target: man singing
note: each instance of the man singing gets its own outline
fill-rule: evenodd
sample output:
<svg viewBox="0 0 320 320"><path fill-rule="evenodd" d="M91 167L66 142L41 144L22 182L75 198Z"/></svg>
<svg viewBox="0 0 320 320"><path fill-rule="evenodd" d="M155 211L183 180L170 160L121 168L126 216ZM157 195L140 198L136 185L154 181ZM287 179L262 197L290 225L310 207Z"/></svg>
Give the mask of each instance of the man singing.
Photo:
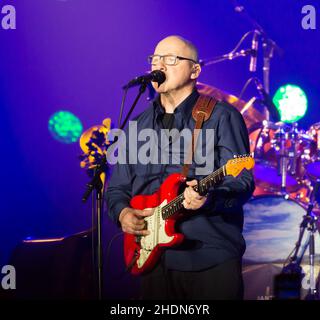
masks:
<svg viewBox="0 0 320 320"><path fill-rule="evenodd" d="M241 260L246 247L242 236L243 218L242 206L250 197L254 190L254 181L251 173L245 170L238 177L226 176L220 184L204 195L197 193L193 188L203 176L196 174L196 165L193 161L189 169L187 186L184 191L183 205L188 214L176 223L176 231L184 235L185 239L181 245L166 249L156 267L151 271L141 276L141 299L243 299L243 288ZM136 119L138 131L149 127L157 132L163 129L176 129L180 131L187 128L193 131L195 123L191 112L199 96L195 85L201 71L197 50L193 44L180 36L169 36L159 42L149 60L152 70L161 70L167 78L160 86L153 84L159 96ZM149 234L145 227L144 218L153 214L153 210L137 210L130 207L130 199L137 194L153 194L159 187L169 174L180 172L184 163L182 158L180 164L172 163L124 164L118 164L114 166L106 194L108 214L126 233L142 236ZM223 102L217 102L210 117L203 125L203 129L214 129L214 156L206 160L211 161L213 170L217 170L236 155L249 154L249 141L246 126L240 113L233 107ZM206 141L202 138L200 149L204 150Z"/></svg>

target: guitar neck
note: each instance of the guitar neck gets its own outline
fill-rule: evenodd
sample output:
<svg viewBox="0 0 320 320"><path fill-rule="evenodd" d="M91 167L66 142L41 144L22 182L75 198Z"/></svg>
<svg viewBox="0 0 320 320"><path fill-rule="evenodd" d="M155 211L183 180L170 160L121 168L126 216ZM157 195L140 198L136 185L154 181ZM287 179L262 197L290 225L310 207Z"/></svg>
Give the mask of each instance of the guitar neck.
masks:
<svg viewBox="0 0 320 320"><path fill-rule="evenodd" d="M207 192L209 188L220 182L225 175L226 177L226 168L227 167L223 166L222 167L215 171L211 174L199 181L199 185L193 187L193 189L197 192L201 191L199 192L202 194ZM168 218L180 210L183 206L182 202L184 201L184 197L182 192L181 194L172 200L162 208L162 215L163 219L167 219ZM198 190L198 186L199 186L200 190Z"/></svg>

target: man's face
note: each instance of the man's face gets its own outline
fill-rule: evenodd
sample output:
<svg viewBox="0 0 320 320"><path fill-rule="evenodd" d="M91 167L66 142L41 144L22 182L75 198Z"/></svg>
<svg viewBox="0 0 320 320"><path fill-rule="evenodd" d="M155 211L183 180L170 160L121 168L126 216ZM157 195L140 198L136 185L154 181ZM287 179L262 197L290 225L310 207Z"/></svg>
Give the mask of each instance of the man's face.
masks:
<svg viewBox="0 0 320 320"><path fill-rule="evenodd" d="M166 93L171 91L178 90L184 87L198 77L200 71L195 70L197 66L200 68L199 66L190 61L186 60L178 60L176 65L166 65L162 59L155 65L152 65L152 70L160 70L164 72L166 76L166 81L158 87L157 83L152 82L154 89L159 93ZM173 37L169 37L159 42L155 49L154 55L172 55L179 56L187 58L194 59L191 49L184 43L180 39Z"/></svg>

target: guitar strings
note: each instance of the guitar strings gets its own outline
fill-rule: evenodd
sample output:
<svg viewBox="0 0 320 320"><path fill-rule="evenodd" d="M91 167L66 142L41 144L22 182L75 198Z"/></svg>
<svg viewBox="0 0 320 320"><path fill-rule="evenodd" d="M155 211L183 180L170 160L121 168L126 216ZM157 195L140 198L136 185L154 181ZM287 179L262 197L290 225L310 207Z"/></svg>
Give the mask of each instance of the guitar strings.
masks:
<svg viewBox="0 0 320 320"><path fill-rule="evenodd" d="M214 179L222 173L222 172L219 171L223 171L222 168L219 169L215 172L207 177L203 179L199 182L201 184L205 182L206 184L209 179L210 183L212 180L210 179L213 179L214 183L215 181ZM162 208L164 208L171 205L170 204L177 201L178 199L179 201L181 200L183 201L184 199L183 194L180 194L179 196L174 199L169 203L165 206ZM194 186L194 188L197 192L197 186Z"/></svg>
<svg viewBox="0 0 320 320"><path fill-rule="evenodd" d="M183 193L181 194L172 200L161 209L161 213L162 215L165 219L174 213L175 212L170 212L173 209L175 209L182 204L183 199L184 201ZM222 174L224 177L225 169L225 165L224 165L213 173L209 175L200 181L199 184L207 184L207 182L213 183L212 182L216 183L215 178ZM197 187L199 186L195 186L194 188L197 192ZM169 212L163 212L166 210L169 210Z"/></svg>
<svg viewBox="0 0 320 320"><path fill-rule="evenodd" d="M183 194L183 193L172 200L161 209L161 214L164 219L168 218L171 215L175 213L177 208L179 209L181 206L184 199ZM201 184L205 184L205 185L209 182L212 186L212 182L216 183L215 178L220 175L221 175L221 173L223 178L226 174L226 164L211 174L204 178L199 182L199 186ZM199 191L197 189L198 186L193 187L195 191ZM233 159L235 160L239 159L237 158L238 159ZM173 208L173 213L172 211Z"/></svg>

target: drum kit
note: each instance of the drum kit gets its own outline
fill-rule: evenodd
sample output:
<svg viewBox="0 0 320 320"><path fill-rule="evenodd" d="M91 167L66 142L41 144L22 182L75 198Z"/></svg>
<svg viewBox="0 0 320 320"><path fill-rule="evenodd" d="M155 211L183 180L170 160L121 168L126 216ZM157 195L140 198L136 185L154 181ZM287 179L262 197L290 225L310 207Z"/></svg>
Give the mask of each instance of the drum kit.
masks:
<svg viewBox="0 0 320 320"><path fill-rule="evenodd" d="M320 123L313 124L307 131L299 130L297 124L273 123L268 120L249 128L250 147L256 162L254 170L254 175L256 187L253 199L244 206L246 222L244 229L244 233L247 238L248 245L245 257L249 260L262 261L275 261L279 259L285 259L294 245L298 236L299 226L303 215L306 211L311 200L311 196L316 182L320 177ZM313 213L320 216L320 208L318 202L314 201ZM261 222L256 225L257 221ZM293 241L289 241L292 237ZM259 246L257 242L261 242Z"/></svg>
<svg viewBox="0 0 320 320"><path fill-rule="evenodd" d="M288 260L298 240L301 223L312 203L312 212L317 230L320 231L320 224L318 220L320 216L320 197L316 195L314 191L317 181L320 177L320 122L314 124L306 131L299 128L297 123L288 123L268 121L266 113L258 110L253 103L243 101L232 95L210 85L198 83L197 87L200 93L212 95L231 104L241 112L248 128L250 147L250 152L254 155L255 165L253 172L256 187L253 196L244 206L244 228L243 232L247 247L243 258L245 289L245 299L269 299L273 297L273 279L276 274L281 273L284 265ZM315 252L320 255L320 241L318 233L315 237ZM306 258L302 261L304 273L308 274L310 267ZM302 296L307 295L307 290L303 290ZM314 270L318 271L320 266L316 265Z"/></svg>
<svg viewBox="0 0 320 320"><path fill-rule="evenodd" d="M299 129L297 124L275 123L265 120L249 128L250 147L255 159L254 175L256 187L253 198L244 207L245 218L244 231L247 247L244 257L245 271L255 273L258 278L264 274L264 284L257 288L257 283L247 293L247 297L252 299L259 297L264 299L272 297L272 278L266 279L267 273L274 275L285 270L286 263L296 263L298 251L294 258L290 257L300 236L299 231L306 216L312 218L314 242L312 266L306 259L302 260L306 249L304 249L301 259L302 264L304 263L303 271L306 275L309 271L313 273L320 267L314 264L314 253L320 254L320 241L319 236L320 226L318 220L320 216L320 207L318 201L318 180L320 176L320 123L315 123L306 131ZM306 297L308 287L301 295ZM305 236L304 241L310 241ZM301 240L298 247L300 251Z"/></svg>
<svg viewBox="0 0 320 320"><path fill-rule="evenodd" d="M319 259L315 265L315 257L319 257L320 251L320 241L319 237L320 227L320 198L318 194L320 186L320 122L315 123L306 131L299 128L297 123L289 123L278 122L278 113L269 95L270 89L270 63L275 53L280 55L284 52L267 34L261 26L247 11L242 5L235 4L234 10L253 26L254 30L246 33L232 51L221 56L201 61L202 66L213 65L222 61L236 59L242 56L250 56L249 72L254 76L248 79L241 92L240 97L250 83L254 83L261 98L253 97L247 102L214 87L198 83L198 91L228 102L240 111L248 128L250 143L250 151L254 155L255 165L253 172L256 186L253 196L244 206L244 225L243 234L247 245L243 260L243 272L245 288L244 299L272 299L274 295L273 288L278 289L273 283L276 274L298 270L306 261L305 252L309 248L308 261L301 273L300 284L305 291L298 298L308 295L320 300L320 280ZM259 41L262 43L263 59L263 85L256 75ZM249 35L253 35L250 49L238 51L241 45ZM315 286L315 270L318 275ZM306 278L310 279L307 287Z"/></svg>

